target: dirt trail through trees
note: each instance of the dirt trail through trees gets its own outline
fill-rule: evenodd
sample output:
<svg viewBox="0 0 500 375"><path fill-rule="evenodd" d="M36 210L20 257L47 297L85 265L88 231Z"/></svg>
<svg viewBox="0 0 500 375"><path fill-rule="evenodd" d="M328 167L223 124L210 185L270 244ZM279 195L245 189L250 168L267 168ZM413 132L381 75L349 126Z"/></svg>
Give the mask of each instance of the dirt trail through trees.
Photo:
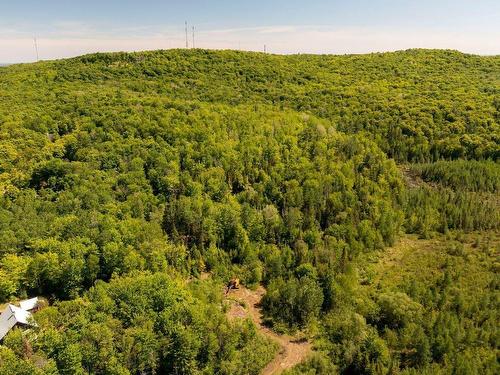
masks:
<svg viewBox="0 0 500 375"><path fill-rule="evenodd" d="M239 289L231 291L227 298L235 301L228 312L229 319L233 319L250 317L257 327L259 331L280 345L279 352L271 362L265 367L261 373L263 375L272 375L279 374L288 369L303 361L311 351L311 344L307 341L299 340L287 335L279 335L271 330L263 324L261 311L259 304L265 292L264 287L259 287L255 292L243 287ZM245 303L244 307L238 303Z"/></svg>

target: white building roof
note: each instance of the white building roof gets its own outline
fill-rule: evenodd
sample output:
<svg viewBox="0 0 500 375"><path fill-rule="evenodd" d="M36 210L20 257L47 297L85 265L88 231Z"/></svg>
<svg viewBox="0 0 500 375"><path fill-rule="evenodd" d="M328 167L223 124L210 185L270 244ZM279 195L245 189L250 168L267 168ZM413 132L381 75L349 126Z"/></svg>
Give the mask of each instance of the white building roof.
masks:
<svg viewBox="0 0 500 375"><path fill-rule="evenodd" d="M11 304L8 304L4 311L0 315L0 340L2 340L5 336L14 326L18 324L29 325L36 325L32 320L32 314L21 306L21 308ZM23 305L29 307L33 305L32 302L30 302ZM24 302L32 301L33 299L22 301ZM35 304L31 309L37 305Z"/></svg>
<svg viewBox="0 0 500 375"><path fill-rule="evenodd" d="M18 323L25 324L29 324L29 319L30 319L32 315L30 312L18 307L13 305L9 305L13 314L14 314L15 318Z"/></svg>
<svg viewBox="0 0 500 375"><path fill-rule="evenodd" d="M38 297L36 297L29 299L20 301L20 305L21 309L28 311L32 310L37 307L38 303Z"/></svg>
<svg viewBox="0 0 500 375"><path fill-rule="evenodd" d="M3 338L10 330L13 327L17 324L17 320L15 316L15 314L12 309L12 305L9 304L0 316L0 340L4 339Z"/></svg>

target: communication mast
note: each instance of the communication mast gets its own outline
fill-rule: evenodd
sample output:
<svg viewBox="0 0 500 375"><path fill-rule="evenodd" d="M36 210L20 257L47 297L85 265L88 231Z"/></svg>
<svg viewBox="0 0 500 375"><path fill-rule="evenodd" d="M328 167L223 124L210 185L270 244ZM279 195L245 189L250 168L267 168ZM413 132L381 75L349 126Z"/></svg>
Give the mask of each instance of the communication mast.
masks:
<svg viewBox="0 0 500 375"><path fill-rule="evenodd" d="M192 26L192 47L194 50L195 46L195 28L196 27Z"/></svg>
<svg viewBox="0 0 500 375"><path fill-rule="evenodd" d="M36 60L38 63L39 59L39 54L38 50L37 41L36 37L34 37L34 44L36 56Z"/></svg>
<svg viewBox="0 0 500 375"><path fill-rule="evenodd" d="M187 50L189 48L188 43L188 25L186 20L185 22L185 44L186 42L185 46Z"/></svg>

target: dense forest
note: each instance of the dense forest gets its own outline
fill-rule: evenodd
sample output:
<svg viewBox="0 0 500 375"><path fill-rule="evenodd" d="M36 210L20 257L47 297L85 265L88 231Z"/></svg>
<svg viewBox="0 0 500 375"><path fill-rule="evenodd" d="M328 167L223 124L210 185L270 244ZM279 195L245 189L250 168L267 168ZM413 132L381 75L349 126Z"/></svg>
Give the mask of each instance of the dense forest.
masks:
<svg viewBox="0 0 500 375"><path fill-rule="evenodd" d="M416 50L380 54L336 56L285 56L229 51L173 50L136 53L93 54L70 59L0 67L0 304L39 295L50 305L35 314L36 325L27 330L13 329L0 344L0 374L259 374L280 349L249 320L227 319L228 302L222 288L229 278L237 276L246 288L266 287L261 306L267 324L275 331L304 337L313 344L312 354L289 374L498 374L498 362L500 310L499 274L500 234L500 58L467 55L452 51Z"/></svg>

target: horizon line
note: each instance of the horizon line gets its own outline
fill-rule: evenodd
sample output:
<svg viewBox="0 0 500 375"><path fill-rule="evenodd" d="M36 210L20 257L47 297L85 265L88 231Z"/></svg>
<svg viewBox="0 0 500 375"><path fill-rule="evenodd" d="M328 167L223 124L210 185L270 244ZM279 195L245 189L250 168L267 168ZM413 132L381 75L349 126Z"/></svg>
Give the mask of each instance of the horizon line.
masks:
<svg viewBox="0 0 500 375"><path fill-rule="evenodd" d="M337 53L327 53L281 52L260 51L252 49L216 48L191 48L171 47L173 48L142 49L134 50L120 50L98 51L51 59L40 59L37 61L26 61L4 62L0 62L0 67L4 67L13 65L30 64L34 64L40 62L49 62L75 59L81 57L102 54L118 54L122 53L129 54L136 54L148 52L169 51L199 51L222 52L226 51L246 53L252 53L275 56L336 56L340 57L347 56L358 56L407 52L412 51L442 51L455 52L466 56L485 57L499 57L500 54L480 54L467 52L452 48L438 48L412 47L404 49L384 50L367 52Z"/></svg>

